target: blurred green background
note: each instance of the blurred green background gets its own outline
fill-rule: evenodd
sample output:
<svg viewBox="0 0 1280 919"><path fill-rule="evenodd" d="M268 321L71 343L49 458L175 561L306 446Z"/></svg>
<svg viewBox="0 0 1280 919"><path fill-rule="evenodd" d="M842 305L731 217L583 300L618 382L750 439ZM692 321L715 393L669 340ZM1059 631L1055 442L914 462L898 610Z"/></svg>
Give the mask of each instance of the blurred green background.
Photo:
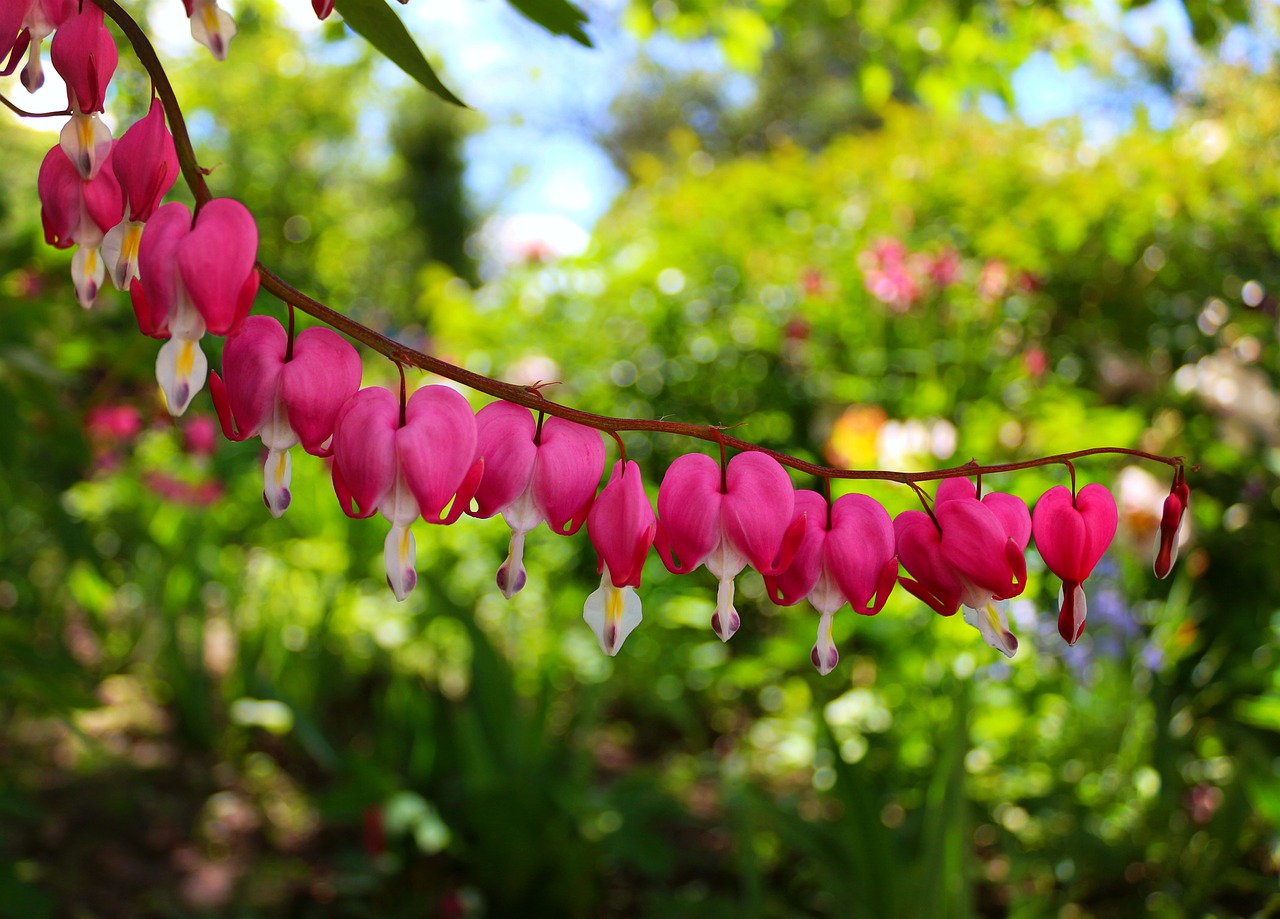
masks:
<svg viewBox="0 0 1280 919"><path fill-rule="evenodd" d="M592 10L594 27L711 51L721 64L712 76L638 62L594 137L626 183L577 256L529 236L516 248L485 247L484 214L465 184L468 138L484 137L484 119L382 78L379 64L335 22L303 42L270 3L240 8L232 61L177 57L171 70L216 194L240 197L259 220L262 260L299 287L406 342L505 380L562 380L553 397L602 413L738 425L744 438L834 465L914 469L1011 460L1105 444L1192 457L1192 521L1175 575L1156 582L1149 561L1168 470L1104 458L1080 464L1081 480L1107 483L1121 504L1121 532L1090 583L1089 629L1074 649L1056 638L1056 582L1033 557L1030 587L1011 613L1022 648L1008 663L957 618L942 620L900 590L877 618L837 615L840 668L821 679L807 661L818 617L807 607L773 608L756 574L738 579L743 630L726 646L709 631L715 583L704 571L675 579L652 557L643 577L644 622L614 660L602 656L580 610L597 577L587 538L529 537L529 586L507 603L492 582L509 535L499 520L417 527L419 586L399 605L382 582L383 523L343 517L322 463L297 454L293 507L277 522L261 507L261 446L222 441L205 394L176 422L160 406L152 372L157 343L138 335L126 298L108 291L90 314L74 306L69 259L41 242L35 171L54 137L8 121L0 145L0 853L0 917L667 917L1262 916L1280 914L1280 480L1276 286L1280 286L1280 109L1273 7L1160 4L1191 38L1189 62L1114 25L1120 9L1031 4L661 3ZM1020 67L1037 52L1058 60L1063 81L1091 81L1115 117L1027 118L1012 89ZM125 54L110 107L122 125L144 111L148 84ZM627 437L652 486L688 442ZM1047 468L989 481L1030 501L1065 474ZM353 139L373 111L388 121L384 150ZM366 383L395 379L386 361L366 354ZM875 488L891 511L913 506L907 489ZM748 80L750 98L728 98L716 80Z"/></svg>

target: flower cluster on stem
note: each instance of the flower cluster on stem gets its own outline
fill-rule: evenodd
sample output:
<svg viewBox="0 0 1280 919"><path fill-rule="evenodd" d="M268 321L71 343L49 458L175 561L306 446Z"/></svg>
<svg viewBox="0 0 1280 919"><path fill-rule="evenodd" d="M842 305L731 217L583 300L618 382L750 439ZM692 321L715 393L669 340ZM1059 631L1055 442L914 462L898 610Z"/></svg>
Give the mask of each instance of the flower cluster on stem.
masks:
<svg viewBox="0 0 1280 919"><path fill-rule="evenodd" d="M1072 460L1103 453L1136 456L1175 467L1174 481L1163 509L1154 565L1158 577L1169 575L1190 496L1182 460L1119 447L1101 447L1007 464L961 466L921 473L831 469L733 437L718 427L597 415L552 402L537 388L504 383L408 348L298 292L257 261L258 228L244 204L211 195L165 72L143 31L114 0L8 0L0 9L0 61L8 74L29 51L22 82L30 88L41 80L39 43L54 32L51 61L68 85L68 123L41 166L38 181L46 239L57 248L78 247L71 270L80 304L90 308L105 277L130 295L140 332L164 340L156 361L157 380L172 414L181 415L208 380L223 432L232 441L259 436L265 448L263 502L277 518L291 505L291 446L332 460L332 481L339 504L353 518L381 513L391 525L384 544L385 577L401 601L416 587L414 522L451 525L464 514L484 518L501 514L512 532L508 555L496 573L497 586L509 599L525 585L524 540L542 523L559 536L571 536L584 525L598 559L601 586L586 598L582 613L606 654L615 655L642 618L638 587L651 549L674 575L706 567L718 582L712 630L727 642L743 624L734 603L735 577L749 566L763 576L769 598L787 607L807 598L820 616L811 661L824 675L838 665L833 616L847 604L864 617L878 614L898 584L943 617L959 611L993 648L1012 658L1018 648L1004 606L1027 588L1027 552L1033 540L1047 568L1063 582L1057 628L1069 645L1080 638L1087 618L1084 585L1116 533L1117 507L1107 488L1093 483L1076 491ZM696 452L675 459L660 482L655 513L636 463L621 455L598 492L607 454L600 434L658 431L715 443L721 460ZM121 28L152 80L155 96L147 114L115 141L100 118L117 58L103 12ZM1056 463L1070 467L1073 485L1050 488L1031 509L1015 495L980 491L981 477ZM829 498L832 479L893 481L915 488L925 506L892 518L881 504L861 493ZM194 36L222 60L236 27L214 0L184 0ZM400 392L361 386L361 358L339 332L394 361L401 370ZM497 399L476 414L458 390L435 384L407 393L403 367L418 367ZM289 329L267 316L249 315L260 287L289 306ZM205 334L228 336L221 372L210 375L200 342ZM196 209L161 201L181 172L195 197ZM795 489L787 468L824 480L828 494ZM293 332L295 308L332 327ZM931 504L920 486L941 481ZM333 3L316 0L316 15L327 16Z"/></svg>

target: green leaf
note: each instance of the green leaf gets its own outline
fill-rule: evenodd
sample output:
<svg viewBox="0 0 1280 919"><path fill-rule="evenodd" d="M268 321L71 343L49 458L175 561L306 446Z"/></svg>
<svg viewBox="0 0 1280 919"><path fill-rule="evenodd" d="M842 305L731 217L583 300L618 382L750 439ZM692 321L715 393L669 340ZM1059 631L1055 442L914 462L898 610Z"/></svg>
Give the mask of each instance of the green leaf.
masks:
<svg viewBox="0 0 1280 919"><path fill-rule="evenodd" d="M428 90L446 101L462 107L467 107L439 79L401 20L385 0L337 0L335 7L352 30L365 39L402 70Z"/></svg>
<svg viewBox="0 0 1280 919"><path fill-rule="evenodd" d="M508 0L511 6L527 18L554 34L567 36L586 47L593 47L592 43L582 27L588 20L587 13L567 0Z"/></svg>

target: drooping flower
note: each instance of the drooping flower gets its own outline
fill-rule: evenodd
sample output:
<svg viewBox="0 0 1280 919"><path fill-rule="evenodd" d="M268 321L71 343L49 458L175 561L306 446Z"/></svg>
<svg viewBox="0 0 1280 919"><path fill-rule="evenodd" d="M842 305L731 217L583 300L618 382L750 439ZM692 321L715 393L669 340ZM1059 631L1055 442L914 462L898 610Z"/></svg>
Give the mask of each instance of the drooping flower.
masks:
<svg viewBox="0 0 1280 919"><path fill-rule="evenodd" d="M44 39L51 34L78 9L78 0L32 0L27 6L22 22L28 43L28 61L20 75L21 84L31 93L35 92L45 83L41 61L41 47ZM21 52L22 39L20 35L15 44L5 72L10 72Z"/></svg>
<svg viewBox="0 0 1280 919"><path fill-rule="evenodd" d="M1098 484L1089 484L1073 496L1071 490L1061 485L1050 489L1037 502L1033 515L1033 530L1037 548L1047 567L1063 581L1058 626L1060 634L1069 645L1077 642L1084 630L1087 608L1083 585L1112 541L1118 525L1118 513L1115 501L1108 489Z"/></svg>
<svg viewBox="0 0 1280 919"><path fill-rule="evenodd" d="M23 28L32 0L5 0L0 5L0 76L6 76L12 73L25 50L31 34Z"/></svg>
<svg viewBox="0 0 1280 919"><path fill-rule="evenodd" d="M106 27L102 10L92 2L85 2L57 28L51 47L51 61L66 83L72 115L60 134L60 144L84 179L92 179L104 163L112 145L111 133L98 115L104 111L106 89L118 63L118 56L114 41Z"/></svg>
<svg viewBox="0 0 1280 919"><path fill-rule="evenodd" d="M416 584L416 545L409 526L420 516L430 524L451 524L468 506L481 479L485 462L476 456L476 419L464 397L447 386L431 385L415 391L402 410L398 398L383 387L368 387L357 392L338 412L333 437L333 482L341 507L348 516L362 518L379 512L393 524L384 544L384 560L388 583L398 600L403 600Z"/></svg>
<svg viewBox="0 0 1280 919"><path fill-rule="evenodd" d="M198 344L206 331L223 336L234 332L246 318L260 282L255 267L258 234L252 217L244 206L232 199L215 199L203 206L192 228L190 214L184 203L172 202L157 209L141 235L138 259L140 277L132 282L129 292L141 332L165 340L157 359L157 376L172 415L182 415L193 396L204 386L208 363Z"/></svg>
<svg viewBox="0 0 1280 919"><path fill-rule="evenodd" d="M672 463L662 481L658 499L659 528L656 545L666 567L677 575L690 572L705 562L709 571L719 579L716 610L712 619L713 630L725 642L740 628L740 617L733 605L735 576L749 563L763 575L776 575L786 569L804 536L804 519L794 516L795 493L787 473L777 461L763 453L752 451L735 455L723 471L717 462L704 454L685 454Z"/></svg>
<svg viewBox="0 0 1280 919"><path fill-rule="evenodd" d="M586 521L589 538L598 555L598 569L601 575L601 586L588 597L584 605L583 618L595 633L604 653L614 657L630 632L642 621L642 604L634 589L639 586L645 559L655 539L658 523L644 490L639 467L634 461L614 464L608 483L593 503Z"/></svg>
<svg viewBox="0 0 1280 919"><path fill-rule="evenodd" d="M162 107L158 98L152 101L148 114L131 126L115 144L112 150L111 166L121 188L126 208L125 218L107 232L102 244L102 251L112 283L120 290L127 290L132 280L138 276L138 251L143 228L178 177L179 165L173 140L166 124Z"/></svg>
<svg viewBox="0 0 1280 919"><path fill-rule="evenodd" d="M325 20L333 11L335 0L312 0L312 4L314 12L320 20Z"/></svg>
<svg viewBox="0 0 1280 919"><path fill-rule="evenodd" d="M522 561L525 535L545 520L552 531L564 536L575 534L585 521L603 470L605 454L600 432L556 417L547 417L539 429L528 409L501 400L484 407L477 415L477 455L484 460L485 472L474 499L478 509L471 514L485 519L500 512L512 532L509 554L497 573L497 584L508 599L525 586L526 574Z"/></svg>
<svg viewBox="0 0 1280 919"><path fill-rule="evenodd" d="M811 652L811 661L824 676L837 666L840 657L832 639L833 616L847 601L857 613L870 616L880 612L895 584L898 572L893 525L888 512L873 498L852 493L838 498L829 506L825 497L807 489L795 492L795 514L805 520L804 536L789 566L781 574L764 576L767 592L774 602L787 607L807 598L820 615L817 640Z"/></svg>
<svg viewBox="0 0 1280 919"><path fill-rule="evenodd" d="M263 501L275 518L281 516L290 504L291 462L288 450L298 442L312 455L324 455L340 408L359 390L362 368L358 352L335 332L326 328L309 328L296 335L290 357L288 335L278 321L268 316L250 316L228 341L222 358L225 381L215 372L210 375L210 390L224 435L235 442L259 435L268 452L264 467Z"/></svg>
<svg viewBox="0 0 1280 919"><path fill-rule="evenodd" d="M236 34L236 26L230 15L219 7L216 0L183 0L186 13L189 18L192 37L207 48L219 62L226 59L230 41Z"/></svg>
<svg viewBox="0 0 1280 919"><path fill-rule="evenodd" d="M933 517L921 511L904 511L895 521L898 556L911 578L901 578L904 588L942 615L952 615L962 603L966 608L965 621L979 630L989 645L1010 657L1017 651L1017 640L1008 629L1006 612L1000 602L1021 594L1026 584L1025 551L1031 535L1031 519L1024 502L1011 495L993 492L978 500L973 482L959 478L945 480L938 488Z"/></svg>
<svg viewBox="0 0 1280 919"><path fill-rule="evenodd" d="M46 242L59 249L80 246L72 261L72 276L78 301L86 310L93 305L105 275L105 269L99 251L105 230L119 222L123 211L123 201L119 185L110 169L101 170L92 180L85 180L58 145L47 154L40 168L37 186L42 205L41 216Z"/></svg>
<svg viewBox="0 0 1280 919"><path fill-rule="evenodd" d="M1190 493L1185 480L1185 472L1183 466L1178 466L1170 492L1164 501L1153 565L1154 572L1160 580L1168 577L1178 556L1180 532L1184 516L1189 507Z"/></svg>

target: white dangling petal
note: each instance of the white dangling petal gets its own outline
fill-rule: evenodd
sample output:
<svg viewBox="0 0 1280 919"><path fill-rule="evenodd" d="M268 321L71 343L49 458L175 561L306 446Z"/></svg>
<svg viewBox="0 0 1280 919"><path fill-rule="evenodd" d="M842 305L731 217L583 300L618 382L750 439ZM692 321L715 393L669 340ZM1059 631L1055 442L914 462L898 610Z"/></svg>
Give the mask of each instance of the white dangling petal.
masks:
<svg viewBox="0 0 1280 919"><path fill-rule="evenodd" d="M168 411L175 417L183 414L193 398L205 385L208 367L207 360L200 347L198 339L172 337L162 345L156 361L157 380L164 394Z"/></svg>
<svg viewBox="0 0 1280 919"><path fill-rule="evenodd" d="M111 150L113 139L110 130L96 113L87 114L76 111L60 131L60 146L83 179L90 180L97 175Z"/></svg>
<svg viewBox="0 0 1280 919"><path fill-rule="evenodd" d="M28 63L22 69L20 75L20 82L28 92L34 94L44 85L44 76L41 58L41 45L43 37L37 38L33 31L29 47Z"/></svg>
<svg viewBox="0 0 1280 919"><path fill-rule="evenodd" d="M716 612L712 616L712 627L716 634L722 641L727 642L736 632L740 626L740 618L733 604L735 589L734 581L732 577L720 579L718 588Z"/></svg>
<svg viewBox="0 0 1280 919"><path fill-rule="evenodd" d="M839 654L832 637L833 621L833 612L823 612L820 617L817 633L817 639L811 651L811 661L820 674L824 676L830 673L839 664Z"/></svg>
<svg viewBox="0 0 1280 919"><path fill-rule="evenodd" d="M395 523L391 528L384 543L384 559L387 582L398 601L403 601L414 588L418 579L415 568L416 552L416 543L410 528L406 525Z"/></svg>
<svg viewBox="0 0 1280 919"><path fill-rule="evenodd" d="M225 60L230 40L235 36L237 29L232 17L218 6L215 0L195 0L190 17L191 34L196 41L208 48L215 58L220 61Z"/></svg>
<svg viewBox="0 0 1280 919"><path fill-rule="evenodd" d="M595 634L604 653L614 657L627 637L642 621L641 600L630 585L618 589L613 584L606 565L602 574L600 587L589 595L584 605L583 618Z"/></svg>
<svg viewBox="0 0 1280 919"><path fill-rule="evenodd" d="M289 450L269 449L264 465L264 480L263 497L264 503L274 518L280 518L290 505L291 499L290 485L291 481L291 456Z"/></svg>
<svg viewBox="0 0 1280 919"><path fill-rule="evenodd" d="M81 245L72 258L71 272L77 300L84 309L92 309L98 293L105 278L105 264L97 247Z"/></svg>
<svg viewBox="0 0 1280 919"><path fill-rule="evenodd" d="M978 630L987 644L1007 657L1013 658L1018 648L1018 640L1009 629L1007 617L1007 601L998 601L990 600L980 608L976 609L966 606L962 608L964 621Z"/></svg>
<svg viewBox="0 0 1280 919"><path fill-rule="evenodd" d="M101 244L101 255L106 267L107 273L116 289L120 291L128 291L131 281L139 277L138 266L138 256L140 240L144 226L143 222L124 220L106 233Z"/></svg>
<svg viewBox="0 0 1280 919"><path fill-rule="evenodd" d="M501 591L506 599L510 599L525 586L527 576L522 561L524 543L526 532L522 530L513 530L507 558L497 571L496 582Z"/></svg>
<svg viewBox="0 0 1280 919"><path fill-rule="evenodd" d="M378 505L378 509L387 520L405 528L420 516L420 509L414 496L401 474L398 467L391 488Z"/></svg>

